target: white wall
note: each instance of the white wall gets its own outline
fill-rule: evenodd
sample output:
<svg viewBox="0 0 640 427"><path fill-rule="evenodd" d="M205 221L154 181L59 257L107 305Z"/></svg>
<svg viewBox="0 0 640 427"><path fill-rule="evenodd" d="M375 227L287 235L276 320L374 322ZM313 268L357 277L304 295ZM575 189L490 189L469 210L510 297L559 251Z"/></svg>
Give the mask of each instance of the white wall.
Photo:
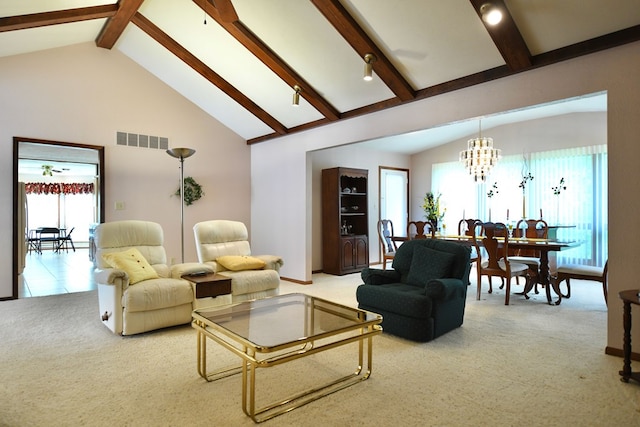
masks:
<svg viewBox="0 0 640 427"><path fill-rule="evenodd" d="M272 204L252 204L252 222L254 227L271 229L271 235L287 241L278 248L289 266L286 272L289 277L305 281L310 279L312 270L311 241L313 237L308 202L311 198L311 171L307 170L306 152L349 143L426 128L455 121L603 91L608 92L608 102L609 206L610 300L607 345L616 348L622 348L622 304L615 296L622 289L635 287L634 251L629 250L626 224L633 223L640 205L640 194L631 186L640 180L640 170L635 159L640 155L640 148L634 142L640 134L638 107L640 103L640 87L637 83L637 77L640 73L640 42L627 45L446 94L308 131L295 134L252 146L252 193L257 194L276 190L285 195ZM634 318L634 341L640 341L640 315ZM277 169L291 171L283 175L273 174ZM268 245L267 241L256 240L253 245Z"/></svg>
<svg viewBox="0 0 640 427"><path fill-rule="evenodd" d="M185 176L192 176L203 186L205 197L185 209L185 261L196 261L196 255L192 228L195 222L217 218L237 219L250 225L250 149L242 139L118 51L97 48L93 42L0 59L0 147L4 154L0 159L0 217L5 224L4 229L10 231L13 223L12 138L16 136L105 146L106 220L138 219L158 222L163 226L168 257L180 262L180 198L170 196L179 186L179 162L161 150L115 146L116 132L121 131L168 137L171 148L184 146L196 149L196 154L185 161ZM12 296L12 235L8 232L2 234L0 248L0 271L5 279L0 282L0 298ZM114 211L114 201L124 201L126 209L121 211Z"/></svg>

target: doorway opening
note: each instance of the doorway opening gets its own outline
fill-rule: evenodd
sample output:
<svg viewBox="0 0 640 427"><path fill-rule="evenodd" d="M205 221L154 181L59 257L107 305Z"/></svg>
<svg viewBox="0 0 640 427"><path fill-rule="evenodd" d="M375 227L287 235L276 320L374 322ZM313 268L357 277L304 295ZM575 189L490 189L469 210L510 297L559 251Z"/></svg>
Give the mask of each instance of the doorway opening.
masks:
<svg viewBox="0 0 640 427"><path fill-rule="evenodd" d="M48 226L54 226L63 230L68 226L73 227L75 222L80 226L72 232L75 240L88 242L89 224L103 222L105 213L104 198L104 147L91 145L20 137L14 137L13 156L13 212L14 216L13 227L13 279L12 300L20 297L19 288L28 250L30 230L46 224L33 224L28 222L30 217L33 221L46 221ZM25 185L20 179L30 179L29 189L36 187L41 194L25 195ZM85 191L75 191L85 185L91 188L91 196L86 197L80 194ZM25 200L32 200L32 213L29 213ZM43 202L43 195L50 195L48 202ZM86 243L83 253L89 254ZM75 199L67 193L80 195ZM50 210L48 214L42 210Z"/></svg>
<svg viewBox="0 0 640 427"><path fill-rule="evenodd" d="M378 219L387 219L392 221L395 235L405 235L409 218L409 170L405 169L379 166L379 212ZM382 249L379 247L380 253L380 260L382 257Z"/></svg>

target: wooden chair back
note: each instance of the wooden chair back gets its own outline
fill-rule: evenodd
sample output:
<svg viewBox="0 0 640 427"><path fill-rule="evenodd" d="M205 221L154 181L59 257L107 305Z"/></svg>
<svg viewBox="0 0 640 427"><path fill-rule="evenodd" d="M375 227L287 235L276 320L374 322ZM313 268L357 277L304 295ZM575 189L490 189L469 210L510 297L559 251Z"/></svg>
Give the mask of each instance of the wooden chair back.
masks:
<svg viewBox="0 0 640 427"><path fill-rule="evenodd" d="M410 221L407 226L407 237L412 240L414 239L418 239L435 238L435 228L431 222L427 221Z"/></svg>
<svg viewBox="0 0 640 427"><path fill-rule="evenodd" d="M547 222L541 219L522 219L517 222L516 227L513 232L514 237L518 238L522 237L544 239L548 238L548 226ZM518 249L510 252L510 255L515 256L522 256L540 258L540 251L533 249Z"/></svg>
<svg viewBox="0 0 640 427"><path fill-rule="evenodd" d="M381 246L381 255L383 267L386 271L386 264L388 260L393 260L397 249L396 243L393 239L394 235L394 230L392 221L387 219L380 219L377 224L377 228L380 246Z"/></svg>
<svg viewBox="0 0 640 427"><path fill-rule="evenodd" d="M462 235L470 236L474 235L478 236L482 234L482 221L478 219L461 219L458 224L458 235L464 236Z"/></svg>
<svg viewBox="0 0 640 427"><path fill-rule="evenodd" d="M503 223L496 223L488 222L483 224L484 235L481 237L482 243L488 255L488 261L479 263L480 272L480 276L485 275L489 277L489 292L492 293L491 280L492 277L499 277L503 278L506 286L505 293L505 305L509 304L511 284L511 278L515 276L526 276L528 285L528 265L517 263L511 263L505 255L509 252L509 234L507 226ZM478 286L478 297L480 296L481 286L479 281Z"/></svg>
<svg viewBox="0 0 640 427"><path fill-rule="evenodd" d="M506 277L505 271L500 266L499 262L503 259L507 268L508 262L503 255L508 251L509 235L506 225L502 223L496 223L488 222L483 224L483 234L480 238L488 256L488 259L484 266L481 266L482 275L489 275L493 276ZM475 236L473 241L476 241Z"/></svg>

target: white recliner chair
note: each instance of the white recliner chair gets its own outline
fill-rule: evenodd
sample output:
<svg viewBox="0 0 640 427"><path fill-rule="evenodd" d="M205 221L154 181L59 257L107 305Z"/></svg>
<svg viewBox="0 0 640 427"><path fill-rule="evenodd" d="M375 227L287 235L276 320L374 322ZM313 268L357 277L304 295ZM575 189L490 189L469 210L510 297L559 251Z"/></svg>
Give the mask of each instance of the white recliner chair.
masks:
<svg viewBox="0 0 640 427"><path fill-rule="evenodd" d="M242 222L226 220L211 220L195 224L194 230L197 253L199 262L212 267L215 271L232 279L232 302L237 302L277 295L279 290L280 281L279 270L283 263L282 257L272 255L252 255L248 238L248 232L246 227ZM240 262L235 265L230 265L228 261L232 258L263 261L257 265L252 262L244 263ZM228 259L221 263L224 257Z"/></svg>
<svg viewBox="0 0 640 427"><path fill-rule="evenodd" d="M187 263L168 266L163 241L163 230L159 224L152 222L132 220L102 223L96 228L94 237L96 250L94 263L96 267L94 272L98 290L100 315L104 324L116 334L131 335L166 327L189 323L192 319L194 292L190 282L180 278L184 274L207 271L212 273L214 268L198 263Z"/></svg>

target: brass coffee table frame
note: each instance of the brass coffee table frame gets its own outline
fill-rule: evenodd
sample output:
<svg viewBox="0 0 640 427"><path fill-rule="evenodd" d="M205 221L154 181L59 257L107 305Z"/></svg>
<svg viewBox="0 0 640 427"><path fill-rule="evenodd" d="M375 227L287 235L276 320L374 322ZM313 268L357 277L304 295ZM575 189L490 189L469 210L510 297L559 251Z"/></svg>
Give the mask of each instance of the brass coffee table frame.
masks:
<svg viewBox="0 0 640 427"><path fill-rule="evenodd" d="M244 413L257 423L270 419L369 378L372 366L372 337L382 332L380 315L303 294L287 294L259 300L248 301L230 306L198 309L193 312L192 326L197 332L197 367L199 375L208 381L213 381L242 372L242 403ZM345 376L256 409L256 383L257 369L272 367L351 343L358 343L358 359L355 371ZM243 359L241 366L226 367L212 372L207 372L207 337ZM305 332L295 335L279 332L280 336L253 336L248 326L251 316L260 323L282 321L301 329ZM285 318L287 309L299 314L303 314L304 318Z"/></svg>

